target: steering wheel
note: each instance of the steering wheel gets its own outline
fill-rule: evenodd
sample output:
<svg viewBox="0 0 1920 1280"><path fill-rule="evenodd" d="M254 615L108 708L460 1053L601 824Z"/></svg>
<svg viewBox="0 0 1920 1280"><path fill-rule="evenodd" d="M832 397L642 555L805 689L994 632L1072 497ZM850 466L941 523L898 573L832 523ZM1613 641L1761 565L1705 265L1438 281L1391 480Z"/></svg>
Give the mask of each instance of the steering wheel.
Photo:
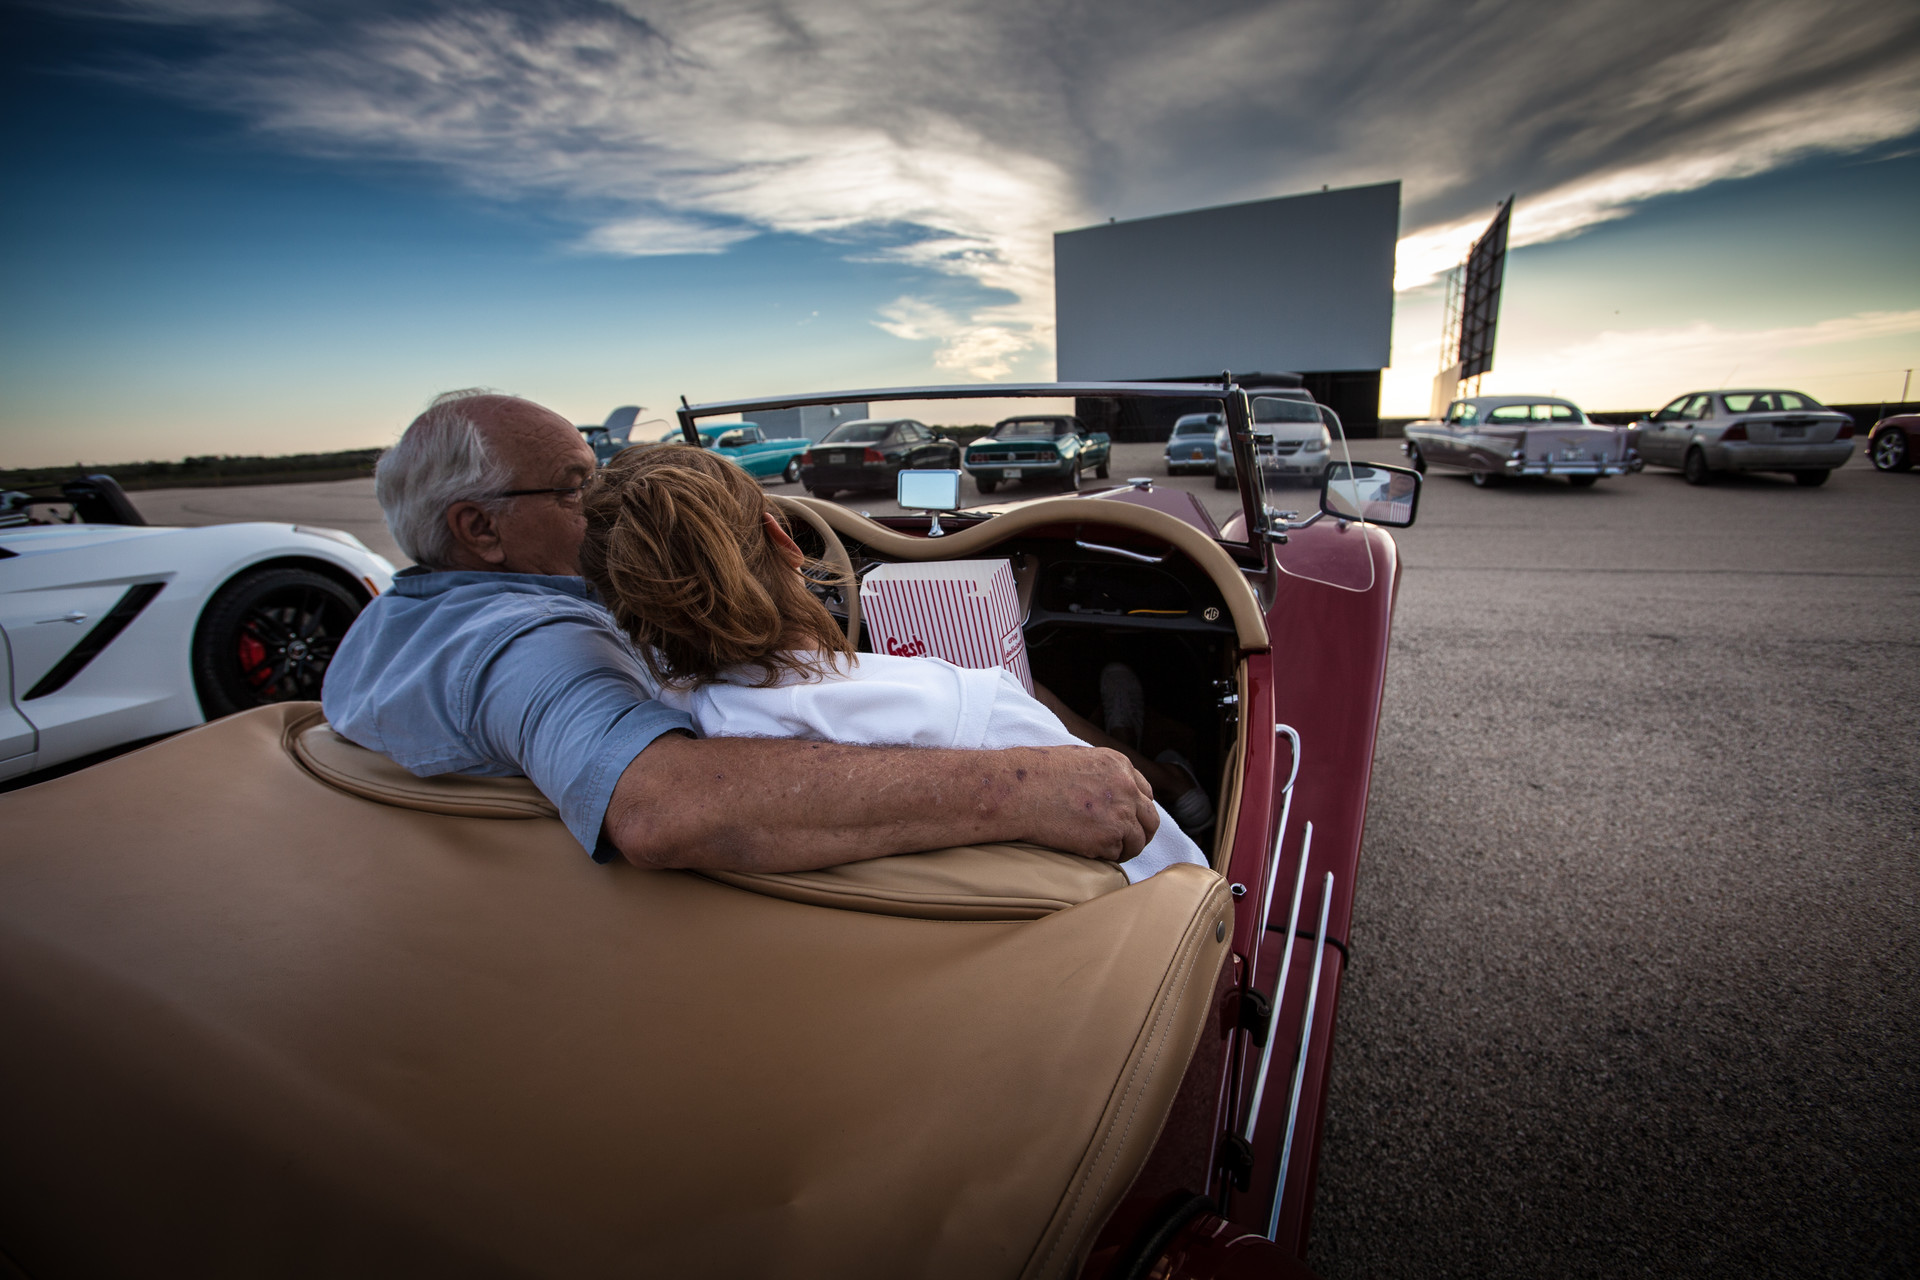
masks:
<svg viewBox="0 0 1920 1280"><path fill-rule="evenodd" d="M850 644L858 648L860 626L859 584L849 556L841 539L820 514L805 501L781 495L768 495L773 503L790 519L799 519L820 536L823 546L822 558L841 574L844 585L840 589L846 613L846 633Z"/></svg>

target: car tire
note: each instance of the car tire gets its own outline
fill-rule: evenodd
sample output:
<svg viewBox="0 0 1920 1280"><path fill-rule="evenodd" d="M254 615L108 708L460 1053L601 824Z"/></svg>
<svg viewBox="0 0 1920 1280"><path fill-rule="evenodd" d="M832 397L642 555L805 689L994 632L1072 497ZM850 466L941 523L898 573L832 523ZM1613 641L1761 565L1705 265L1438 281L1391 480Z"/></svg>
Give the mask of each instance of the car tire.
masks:
<svg viewBox="0 0 1920 1280"><path fill-rule="evenodd" d="M990 494L994 492L999 482L992 479L976 479L975 483L978 490L981 494Z"/></svg>
<svg viewBox="0 0 1920 1280"><path fill-rule="evenodd" d="M1475 487L1484 488L1497 487L1504 478L1492 472L1480 471L1471 472L1471 481Z"/></svg>
<svg viewBox="0 0 1920 1280"><path fill-rule="evenodd" d="M800 464L797 456L790 460L782 474L783 483L791 484L796 483L800 480Z"/></svg>
<svg viewBox="0 0 1920 1280"><path fill-rule="evenodd" d="M1232 479L1222 474L1216 470L1213 477L1213 481L1214 487L1218 490L1224 490L1234 487L1234 483Z"/></svg>
<svg viewBox="0 0 1920 1280"><path fill-rule="evenodd" d="M1703 451L1696 446L1687 452L1683 461L1682 470L1683 477L1688 484L1699 486L1708 484L1711 479L1711 472Z"/></svg>
<svg viewBox="0 0 1920 1280"><path fill-rule="evenodd" d="M1095 475L1097 479L1105 480L1109 478L1109 462L1104 460L1095 468Z"/></svg>
<svg viewBox="0 0 1920 1280"><path fill-rule="evenodd" d="M339 582L313 570L278 565L241 573L216 591L203 610L194 633L191 663L199 703L208 721L273 702L320 699L325 672L338 645L365 604L358 594Z"/></svg>
<svg viewBox="0 0 1920 1280"><path fill-rule="evenodd" d="M1410 467L1418 473L1424 475L1427 470L1427 462L1417 445L1410 444L1407 449Z"/></svg>
<svg viewBox="0 0 1920 1280"><path fill-rule="evenodd" d="M827 488L817 487L811 487L807 490L811 496L825 500L831 500L836 490Z"/></svg>
<svg viewBox="0 0 1920 1280"><path fill-rule="evenodd" d="M1082 486L1081 472L1077 462L1070 466L1068 473L1064 480L1064 488L1069 492L1079 492Z"/></svg>
<svg viewBox="0 0 1920 1280"><path fill-rule="evenodd" d="M1875 469L1884 472L1904 472L1912 467L1909 439L1905 431L1897 427L1886 428L1872 443L1871 458Z"/></svg>
<svg viewBox="0 0 1920 1280"><path fill-rule="evenodd" d="M1824 469L1802 470L1793 473L1796 484L1801 487L1817 487L1824 484L1827 480L1830 472Z"/></svg>
<svg viewBox="0 0 1920 1280"><path fill-rule="evenodd" d="M1572 475L1567 477L1569 485L1576 488L1589 488L1595 485L1599 477L1591 475Z"/></svg>

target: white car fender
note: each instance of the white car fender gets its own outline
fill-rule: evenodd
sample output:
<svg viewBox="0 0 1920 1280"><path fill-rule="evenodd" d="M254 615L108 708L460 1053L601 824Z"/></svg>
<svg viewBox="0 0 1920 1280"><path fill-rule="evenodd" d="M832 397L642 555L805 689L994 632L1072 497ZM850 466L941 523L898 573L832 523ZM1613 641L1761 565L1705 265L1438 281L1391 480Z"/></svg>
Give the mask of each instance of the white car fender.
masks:
<svg viewBox="0 0 1920 1280"><path fill-rule="evenodd" d="M393 566L344 534L314 532L285 524L248 523L186 528L101 525L33 526L0 530L0 547L10 554L0 561L0 623L10 650L11 709L29 725L35 739L32 753L0 760L0 777L12 776L125 743L191 727L204 721L191 663L195 632L209 603L222 587L255 567L279 563L313 569L352 587L366 600L390 587ZM58 669L116 608L134 615L71 676ZM158 593L138 590L157 583Z"/></svg>

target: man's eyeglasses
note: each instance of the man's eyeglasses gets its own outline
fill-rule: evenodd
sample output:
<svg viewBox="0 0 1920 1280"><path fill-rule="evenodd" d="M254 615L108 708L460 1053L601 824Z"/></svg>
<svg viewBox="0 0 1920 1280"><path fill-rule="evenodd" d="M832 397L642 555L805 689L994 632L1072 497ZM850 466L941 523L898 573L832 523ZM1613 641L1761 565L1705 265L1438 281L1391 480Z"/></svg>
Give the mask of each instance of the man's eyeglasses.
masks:
<svg viewBox="0 0 1920 1280"><path fill-rule="evenodd" d="M562 505L574 505L579 502L590 480L583 480L577 485L564 487L516 489L498 492L489 496L496 498L506 498L547 494L555 495Z"/></svg>

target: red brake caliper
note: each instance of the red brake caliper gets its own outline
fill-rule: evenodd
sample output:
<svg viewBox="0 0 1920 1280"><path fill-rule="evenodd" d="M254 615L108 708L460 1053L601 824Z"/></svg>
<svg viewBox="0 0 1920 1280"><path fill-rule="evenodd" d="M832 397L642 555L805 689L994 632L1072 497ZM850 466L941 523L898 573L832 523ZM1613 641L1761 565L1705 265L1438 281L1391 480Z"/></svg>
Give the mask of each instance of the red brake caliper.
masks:
<svg viewBox="0 0 1920 1280"><path fill-rule="evenodd" d="M265 647L251 632L242 632L237 645L238 656L243 677L256 687L264 683L273 674L267 662L267 652Z"/></svg>

